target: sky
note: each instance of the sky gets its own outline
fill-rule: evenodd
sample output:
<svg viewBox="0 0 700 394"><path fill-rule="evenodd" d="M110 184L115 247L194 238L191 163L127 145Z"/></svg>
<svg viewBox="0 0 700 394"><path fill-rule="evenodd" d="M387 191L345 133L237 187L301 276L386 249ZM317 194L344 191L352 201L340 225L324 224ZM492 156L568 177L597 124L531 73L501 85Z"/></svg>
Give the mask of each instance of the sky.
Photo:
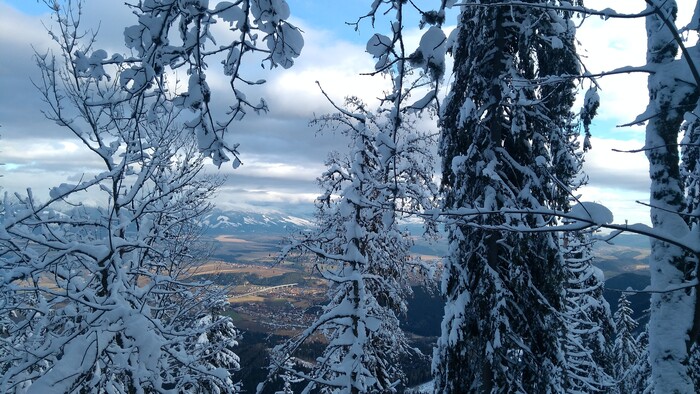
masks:
<svg viewBox="0 0 700 394"><path fill-rule="evenodd" d="M264 77L268 82L262 87L245 92L251 97L265 97L271 111L264 116L249 115L234 128L230 138L239 143L243 165L235 170L225 164L221 169L209 165L207 171L226 175L226 180L214 202L223 209L283 212L293 214L311 213L313 199L320 193L315 181L324 169L323 163L329 151L346 149L347 143L341 135L307 126L310 119L334 110L315 85L318 80L334 100L341 101L344 96L355 95L372 104L387 85L385 78L359 75L373 70L373 60L365 50L365 43L374 32L367 21L356 31L345 23L354 21L369 8L369 0L288 0L292 14L292 22L303 30L305 44L301 56L290 69L261 70L259 64L251 65L247 72ZM42 53L52 46L43 24L51 23L45 6L36 0L0 0L0 91L0 162L1 186L8 192L21 192L30 186L37 196L47 195L50 187L78 178L94 169L89 154L64 130L43 118L41 111L44 106L30 79L39 76L33 60L34 49ZM646 80L644 75L622 75L600 79L601 108L592 128L593 150L587 154L585 170L589 177L589 185L581 190L582 200L600 202L611 208L616 222L649 223L648 209L634 201L648 201L649 185L647 164L643 153L618 153L611 151L641 148L644 142L644 126L620 128L615 125L628 123L644 111L647 101ZM643 65L645 56L645 34L643 21L589 17L579 27L580 52L589 71L595 73L628 65ZM122 1L108 0L87 0L83 16L85 26L99 27L98 44L109 52L123 52L123 29L136 21ZM645 8L642 0L615 1L617 11L632 12ZM691 17L693 0L680 0L680 25ZM609 7L609 1L589 0L587 6L600 9ZM420 125L427 130L436 130L435 120L425 119ZM409 41L417 42L421 33L415 28L409 31ZM376 27L380 30L388 28L386 20L377 20ZM216 78L207 77L212 88L226 88L215 86ZM453 14L446 24L456 24L456 18ZM451 82L449 71L445 82ZM406 26L415 26L408 19Z"/></svg>

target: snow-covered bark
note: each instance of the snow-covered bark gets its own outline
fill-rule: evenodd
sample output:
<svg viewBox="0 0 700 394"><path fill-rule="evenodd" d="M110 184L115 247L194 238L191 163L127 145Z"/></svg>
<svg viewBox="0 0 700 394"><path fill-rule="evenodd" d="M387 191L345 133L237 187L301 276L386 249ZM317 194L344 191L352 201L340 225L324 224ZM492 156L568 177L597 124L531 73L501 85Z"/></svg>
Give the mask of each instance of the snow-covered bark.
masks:
<svg viewBox="0 0 700 394"><path fill-rule="evenodd" d="M210 208L207 199L215 191L219 181L201 174L204 158L198 151L194 137L177 123L178 110L156 96L126 94L118 84L124 68L106 66L96 73L84 57L95 40L81 33L79 14L75 9L56 9L57 26L52 35L59 49L58 56L37 54L36 58L42 78L37 85L46 103L46 115L82 143L82 149L103 167L99 173L86 174L74 183L54 186L44 202L29 189L26 195L5 196L0 224L0 371L0 391L30 393L64 392L68 393L197 392L235 392L231 373L238 368L238 359L231 350L237 334L230 321L210 311L220 297L208 284L192 282L190 268L197 260L198 219ZM87 196L98 204L92 207L82 202Z"/></svg>
<svg viewBox="0 0 700 394"><path fill-rule="evenodd" d="M690 376L695 386L697 393L700 388L700 345L695 344L691 349L690 362Z"/></svg>
<svg viewBox="0 0 700 394"><path fill-rule="evenodd" d="M695 242L700 245L700 103L692 112L685 114L684 134L681 151L682 157L681 175L685 189L685 219L690 229L690 233L695 235ZM700 391L700 302L696 299L700 291L700 283L695 290L695 307L693 327L690 333L691 349L690 372L696 391ZM695 265L694 271L689 274L690 279L697 282L700 277L700 255L687 252L686 257L690 263Z"/></svg>
<svg viewBox="0 0 700 394"><path fill-rule="evenodd" d="M621 394L630 394L636 392L636 387L631 370L637 362L640 357L640 347L634 335L634 331L639 324L632 317L633 312L631 308L631 304L624 292L619 296L618 308L614 315L614 319L616 330L616 334L614 343L615 367L614 375L617 380L617 391Z"/></svg>
<svg viewBox="0 0 700 394"><path fill-rule="evenodd" d="M564 209L570 198L557 187L557 171L567 172L563 177L570 177L571 165L559 166L571 160L564 135L570 132L570 107L574 102L569 82L547 90L532 82L538 78L577 74L578 62L572 42L574 27L566 13L517 5L504 7L501 1L490 7L486 1L477 6L468 2L463 8L456 32L454 82L444 107L440 153L443 158L443 183L446 209L473 208L495 213L504 208L523 209ZM478 226L542 227L554 223L551 217L535 214L494 214L478 217L473 222L449 227L450 247L445 265L442 288L447 300L440 338L434 356L433 365L437 392L561 392L565 390L563 343L564 324L559 314L564 308L563 292L565 273L560 247L554 235L545 233L521 234L483 229Z"/></svg>
<svg viewBox="0 0 700 394"><path fill-rule="evenodd" d="M653 70L648 79L650 102L646 113L653 116L649 119L646 129L646 153L650 166L651 192L650 196L651 218L654 228L679 239L689 236L690 230L680 213L684 210L684 187L679 168L680 157L677 143L685 106L694 107L698 97L698 86L677 80L679 61L674 60L679 48L674 36L677 32L674 27L677 10L676 1L649 1L649 9L656 11L646 17L647 35L647 63ZM686 393L695 391L688 373L689 351L691 345L690 336L693 326L697 295L692 289L652 293L649 329L649 354L652 373L651 381L655 393ZM689 257L682 248L653 238L650 261L651 281L652 288L662 290L683 284L695 275L697 260Z"/></svg>
<svg viewBox="0 0 700 394"><path fill-rule="evenodd" d="M685 188L685 218L691 228L698 225L700 221L700 114L700 106L697 106L693 111L685 115L686 120L683 129L684 133L681 145L681 155L682 159L681 174Z"/></svg>
<svg viewBox="0 0 700 394"><path fill-rule="evenodd" d="M602 271L592 266L592 241L589 233L573 234L565 234L565 260L567 269L566 300L566 336L564 345L565 351L567 381L566 392L573 393L605 392L614 386L614 364L613 342L615 327L611 315L609 305L603 296L604 277Z"/></svg>

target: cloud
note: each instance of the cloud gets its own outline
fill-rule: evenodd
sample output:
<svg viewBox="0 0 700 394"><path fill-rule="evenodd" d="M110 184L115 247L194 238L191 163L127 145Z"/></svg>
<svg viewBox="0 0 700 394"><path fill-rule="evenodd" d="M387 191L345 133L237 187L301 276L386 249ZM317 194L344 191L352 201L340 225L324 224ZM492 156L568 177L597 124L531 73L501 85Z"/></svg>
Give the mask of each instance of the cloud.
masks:
<svg viewBox="0 0 700 394"><path fill-rule="evenodd" d="M635 19L610 19L606 20L596 17L588 17L577 31L577 38L581 43L579 51L583 62L589 72L596 74L627 66L641 66L645 64L646 48L646 34L643 21ZM646 86L647 74L636 73L606 76L597 80L600 87L601 104L598 119L602 120L613 121L619 124L627 123L635 119L637 115L643 112L648 102L648 94ZM626 2L628 7L623 8L619 12L636 12L643 8L643 2L630 9L630 2ZM599 2L587 2L586 6L598 9L609 7Z"/></svg>
<svg viewBox="0 0 700 394"><path fill-rule="evenodd" d="M336 32L315 29L303 22L297 22L304 32L305 44L302 54L293 67L287 70L272 72L265 87L265 96L270 104L272 117L300 117L310 119L314 116L335 111L317 85L317 81L336 104L341 104L346 96L356 96L367 102L372 102L391 86L390 80L381 76L375 77L360 74L374 71L374 61L365 51L364 45L355 44L338 37Z"/></svg>
<svg viewBox="0 0 700 394"><path fill-rule="evenodd" d="M37 79L39 74L33 59L34 52L30 44L42 49L50 45L51 41L36 17L29 17L4 4L0 3L0 45L3 49L3 54L0 58L0 89L2 93L0 101L0 132L5 140L18 136L26 135L29 128L45 135L46 123L41 115L28 109L41 108L43 104L35 88L32 84L31 79Z"/></svg>
<svg viewBox="0 0 700 394"><path fill-rule="evenodd" d="M247 64L243 71L249 79L265 78L268 82L263 86L244 88L252 101L261 96L268 102L270 112L262 115L248 114L243 120L232 125L228 138L239 145L243 166L235 171L226 166L209 170L229 177L215 200L223 206L256 209L278 209L282 206L309 210L318 190L315 179L324 169L323 163L329 151L346 149L348 141L341 133L309 127L308 122L315 116L335 111L314 82L319 81L332 99L341 104L346 95L356 95L372 105L389 85L388 79L358 75L373 70L374 62L365 51L364 41L373 33L369 24L362 25L359 34L347 26L333 27L310 20L293 19L304 30L305 48L293 68L261 69L259 59ZM0 169L3 187L8 190L21 190L27 186L46 191L51 186L92 173L94 166L90 154L57 125L44 119L38 110L45 107L28 78L37 76L31 44L41 51L52 45L39 20L48 20L46 16L28 16L14 10L0 1L0 44L9 56L0 57L0 136L0 161L13 164ZM587 155L586 168L591 185L582 190L587 199L601 201L611 207L617 218L643 221L649 214L632 202L636 199L648 198L648 176L645 154L614 153L610 148L625 149L641 148L643 141L643 127L615 129L612 125L628 122L644 110L647 102L645 75L622 75L600 79L602 106L594 125L594 149ZM592 73L627 65L644 64L646 43L643 21L606 20L590 17L579 30L579 38L586 49L584 60ZM85 27L96 26L101 19L97 44L111 52L123 52L123 28L136 22L135 18L121 1L88 1L83 13ZM216 92L228 92L228 79L218 73L219 63L210 61L210 72L207 81ZM411 29L406 34L407 48L414 47L419 42L422 31ZM416 126L427 131L436 131L435 119L421 119ZM644 5L639 2L619 2L626 12L639 11ZM610 2L591 0L586 5L595 8L607 8ZM681 16L687 15L688 2L680 2ZM221 112L226 109L223 97L215 103ZM215 32L225 32L225 24L217 24ZM355 20L351 15L343 15L344 19ZM313 13L308 13L309 17L320 18Z"/></svg>
<svg viewBox="0 0 700 394"><path fill-rule="evenodd" d="M615 223L623 223L628 220L632 223L640 222L650 225L649 208L636 202L639 201L649 201L650 182L648 171L648 163L644 152L631 153L613 151L616 150L627 151L639 149L644 145L636 140L622 140L606 138L592 138L593 149L585 155L584 171L589 177L589 185L579 189L583 201L594 201L602 203L614 213Z"/></svg>
<svg viewBox="0 0 700 394"><path fill-rule="evenodd" d="M1 147L12 139L41 138L58 138L65 135L61 128L44 118L40 111L47 108L33 82L41 84L41 75L34 59L35 49L38 53L51 55L51 50L55 51L57 47L44 27L55 28L55 22L48 12L31 15L27 15L0 1L0 45L3 49L3 56L0 56L0 92L3 92L0 101L0 133L4 141L0 143ZM123 28L129 23L133 23L133 16L121 2L107 1L89 1L84 3L81 27L87 30L99 30L99 36L95 45L112 50L123 47ZM5 162L8 151L4 148L0 155ZM100 19L105 19L105 15L109 15L109 23L99 23ZM30 156L34 153L25 150L25 154Z"/></svg>
<svg viewBox="0 0 700 394"><path fill-rule="evenodd" d="M579 52L588 71L594 74L605 72L628 66L643 66L646 62L646 34L644 18L612 18L606 19L591 16L584 20L577 32L577 38L581 43ZM618 124L625 124L634 120L639 114L643 113L648 103L647 73L630 73L605 76L596 80L600 87L601 106L597 120ZM603 9L611 7L619 12L633 14L643 11L646 7L645 2L615 2L613 6L609 0L589 0L584 4L591 9ZM678 26L685 26L692 17L695 1L678 1ZM639 138L643 138L643 127L634 127L627 130L639 133Z"/></svg>
<svg viewBox="0 0 700 394"><path fill-rule="evenodd" d="M581 201L589 201L598 202L604 205L613 213L614 219L613 223L620 224L627 222L631 224L638 223L650 224L649 208L637 202L641 202L648 201L649 193L645 193L621 188L590 186L586 186L579 191L582 194Z"/></svg>
<svg viewBox="0 0 700 394"><path fill-rule="evenodd" d="M590 183L602 187L648 193L650 185L647 160L644 152L629 153L625 152L619 152L615 150L626 151L643 148L643 144L634 140L621 140L605 138L592 138L593 149L588 152L585 157L584 170L590 179Z"/></svg>

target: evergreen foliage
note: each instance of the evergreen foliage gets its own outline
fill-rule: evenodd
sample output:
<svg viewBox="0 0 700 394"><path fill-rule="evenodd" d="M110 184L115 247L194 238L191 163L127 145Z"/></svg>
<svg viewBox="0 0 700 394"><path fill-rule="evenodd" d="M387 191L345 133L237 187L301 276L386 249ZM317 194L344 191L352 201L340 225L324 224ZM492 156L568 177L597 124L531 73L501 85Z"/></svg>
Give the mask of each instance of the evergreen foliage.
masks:
<svg viewBox="0 0 700 394"><path fill-rule="evenodd" d="M574 393L607 392L615 385L614 370L616 363L613 347L615 328L608 303L603 297L604 280L602 271L592 266L592 248L591 233L565 233L565 259L568 275L566 287L566 309L567 333L565 341L566 372L568 380L566 387L567 392Z"/></svg>
<svg viewBox="0 0 700 394"><path fill-rule="evenodd" d="M409 282L412 258L409 251L413 241L398 225L396 209L400 206L421 208L431 203L431 196L425 193L431 161L423 141L426 137L411 131L409 121L402 122L401 134L393 136L391 112L370 113L365 110L365 105L354 98L349 98L341 113L324 117L320 122L343 125L351 140L350 155L346 159L334 153L327 162L328 170L319 178L325 193L317 199L319 230L295 242L288 250L308 251L318 257L316 267L330 284L329 296L330 300L323 313L308 329L273 351L272 377L280 371L292 372L309 381L309 388L316 386L323 392L338 393L393 392L403 376L398 366L399 355L409 351L405 337L399 326L397 315L406 312L406 298L411 291ZM317 332L323 332L329 342L322 356L318 359L310 375L297 371L287 362L301 344Z"/></svg>
<svg viewBox="0 0 700 394"><path fill-rule="evenodd" d="M641 356L640 350L640 346L633 334L638 324L632 317L633 311L625 293L624 292L619 295L618 308L614 315L616 331L616 335L614 343L615 365L615 374L618 384L617 390L621 394L634 393L636 389L636 384L634 381L633 367L637 364Z"/></svg>
<svg viewBox="0 0 700 394"><path fill-rule="evenodd" d="M628 371L625 381L625 388L629 390L628 393L641 393L646 394L654 392L652 385L652 371L649 359L649 338L648 327L635 339L638 345L638 356L636 361Z"/></svg>
<svg viewBox="0 0 700 394"><path fill-rule="evenodd" d="M570 108L573 102L573 88L570 82L557 85L561 75L575 75L578 71L578 61L573 44L573 24L568 13L513 4L507 7L481 2L482 6L466 4L462 9L453 50L455 60L454 81L445 104L441 122L442 132L439 152L443 159L442 183L446 211L473 206L485 212L498 212L503 208L536 209L565 207L569 197L560 191L556 179L560 171L563 178L571 177L578 159L569 155L572 149L566 146L571 130ZM562 392L566 383L562 334L567 329L558 313L564 309L563 290L566 274L560 245L554 235L546 233L520 234L496 230L501 224L522 229L547 226L555 221L552 217L536 214L496 214L470 218L471 222L449 227L450 247L444 271L442 289L447 301L442 331L434 357L437 392ZM534 80L546 81L554 77L553 87L544 88Z"/></svg>

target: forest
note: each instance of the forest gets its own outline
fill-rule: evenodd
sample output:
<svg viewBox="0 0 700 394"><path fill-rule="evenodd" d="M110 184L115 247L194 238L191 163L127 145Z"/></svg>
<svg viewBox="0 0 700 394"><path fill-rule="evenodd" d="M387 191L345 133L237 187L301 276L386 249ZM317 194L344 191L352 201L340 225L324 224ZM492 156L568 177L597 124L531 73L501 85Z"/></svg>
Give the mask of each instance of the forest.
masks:
<svg viewBox="0 0 700 394"><path fill-rule="evenodd" d="M52 48L33 48L40 77L32 81L43 103L42 114L65 132L100 166L99 171L52 185L46 198L31 191L4 193L0 205L0 393L390 393L403 392L412 358L429 357L431 382L420 390L437 393L700 393L700 71L700 1L686 26L678 25L678 4L673 0L640 0L637 14L587 8L585 1L535 0L367 0L363 14L348 17L347 28L373 31L365 49L375 66L365 74L383 77L391 86L371 103L348 91L343 101L334 100L321 83L313 87L335 111L308 119L315 130L337 132L350 142L344 151L330 152L318 181L314 228L291 235L275 257L276 263L301 262L328 286L323 307L303 328L270 350L248 345L228 313L227 291L206 277L192 274L212 256L203 222L224 179L205 170L205 165L240 167L243 147L235 140L244 117L265 117L270 108L257 89L267 83L248 74L250 64L270 73L291 68L304 56L304 31L293 23L294 0L143 0L126 2L133 21L123 28L123 48L100 47L98 21L84 19L80 0L42 0L53 16L44 25L53 42ZM582 167L591 148L592 122L605 103L599 99L598 82L612 75L641 74L647 77L648 106L629 125L644 125L645 143L640 149L648 161L650 224L614 222L614 213L601 202L581 201L579 190L589 181ZM575 32L591 18L640 20L646 27L646 61L596 74L589 72ZM641 292L620 291L616 310L605 300L603 272L594 266L594 243L611 241L621 234L638 234L650 239L649 286ZM435 288L442 300L440 335L427 357L412 346L401 322L417 284ZM405 227L419 222L423 239L447 243L445 256L435 263L415 256L416 237ZM251 374L236 349L255 355L266 351L265 372L255 387L241 385L241 376ZM648 323L639 328L627 298L643 294L649 298ZM417 43L407 38L410 28L421 32ZM85 195L98 196L98 206L87 205ZM425 122L435 122L438 133L423 129Z"/></svg>

